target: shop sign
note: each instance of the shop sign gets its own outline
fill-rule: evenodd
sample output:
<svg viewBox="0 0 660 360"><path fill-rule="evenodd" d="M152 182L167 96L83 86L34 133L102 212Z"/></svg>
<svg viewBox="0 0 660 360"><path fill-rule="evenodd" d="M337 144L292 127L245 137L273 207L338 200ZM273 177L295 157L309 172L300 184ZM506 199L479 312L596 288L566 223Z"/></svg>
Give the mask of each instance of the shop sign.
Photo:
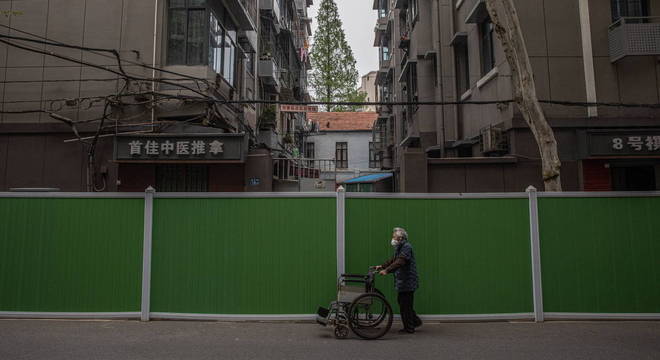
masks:
<svg viewBox="0 0 660 360"><path fill-rule="evenodd" d="M318 112L318 106L293 105L280 105L280 111L283 112L305 113L314 113Z"/></svg>
<svg viewBox="0 0 660 360"><path fill-rule="evenodd" d="M186 160L193 161L211 161L242 160L245 136L241 134L203 135L163 134L134 136L136 135L117 136L115 142L115 161L182 161Z"/></svg>
<svg viewBox="0 0 660 360"><path fill-rule="evenodd" d="M630 156L641 155L660 155L660 131L655 132L643 133L593 133L589 134L589 151L590 155L626 155Z"/></svg>

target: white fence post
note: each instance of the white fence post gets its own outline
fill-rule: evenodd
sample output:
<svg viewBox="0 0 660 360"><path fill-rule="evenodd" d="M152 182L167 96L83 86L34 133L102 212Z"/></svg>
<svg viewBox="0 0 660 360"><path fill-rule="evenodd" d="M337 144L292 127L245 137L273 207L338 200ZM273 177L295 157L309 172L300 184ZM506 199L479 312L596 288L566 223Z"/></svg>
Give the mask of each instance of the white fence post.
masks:
<svg viewBox="0 0 660 360"><path fill-rule="evenodd" d="M541 266L540 245L539 221L538 204L538 196L537 189L531 185L527 190L529 201L530 229L530 238L532 277L533 294L534 316L536 322L543 322L544 320L543 298Z"/></svg>
<svg viewBox="0 0 660 360"><path fill-rule="evenodd" d="M337 260L337 277L345 272L345 200L346 194L344 188L340 186L336 193L336 200L337 198L336 209L337 213L336 218L336 238Z"/></svg>
<svg viewBox="0 0 660 360"><path fill-rule="evenodd" d="M141 321L150 321L150 295L151 273L152 238L153 212L153 202L155 191L151 186L146 189L144 199L145 203L144 212L144 227L143 250L142 292L141 301Z"/></svg>

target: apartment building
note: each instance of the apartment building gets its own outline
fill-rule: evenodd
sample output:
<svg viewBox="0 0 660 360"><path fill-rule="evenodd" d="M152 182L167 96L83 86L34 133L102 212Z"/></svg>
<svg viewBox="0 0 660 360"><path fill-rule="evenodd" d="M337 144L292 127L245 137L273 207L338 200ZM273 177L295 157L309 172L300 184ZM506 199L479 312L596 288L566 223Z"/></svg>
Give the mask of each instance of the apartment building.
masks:
<svg viewBox="0 0 660 360"><path fill-rule="evenodd" d="M249 102L256 99L303 99L306 93L307 39L311 33L306 12L312 0L72 0L66 2L32 0L0 2L0 37L0 73L3 77L0 125L0 191L16 188L47 188L65 191L142 191L150 185L158 191L272 191L272 154L288 151L282 140L295 125L291 120L298 113L285 113ZM272 68L265 66L266 54L272 54ZM275 136L262 136L272 130Z"/></svg>
<svg viewBox="0 0 660 360"><path fill-rule="evenodd" d="M358 91L366 94L365 102L377 102L377 97L378 89L376 85L376 80L378 75L378 71L372 71L367 74L361 77L361 84ZM368 105L363 107L360 111L373 112L377 111L375 105Z"/></svg>
<svg viewBox="0 0 660 360"><path fill-rule="evenodd" d="M593 103L660 103L660 93L658 33L660 29L660 0L519 0L515 2L532 64L538 95L541 100ZM470 104L434 106L379 107L379 119L374 129L379 135L384 168L395 170L397 191L410 192L469 192L522 191L529 185L543 188L538 146L515 104L494 103L487 105ZM374 9L380 14L375 30L375 46L379 47L380 65L378 77L379 99L385 101L495 101L513 99L511 72L483 0L374 0ZM660 112L657 108L608 106L571 106L543 104L543 108L558 140L564 190L660 190Z"/></svg>

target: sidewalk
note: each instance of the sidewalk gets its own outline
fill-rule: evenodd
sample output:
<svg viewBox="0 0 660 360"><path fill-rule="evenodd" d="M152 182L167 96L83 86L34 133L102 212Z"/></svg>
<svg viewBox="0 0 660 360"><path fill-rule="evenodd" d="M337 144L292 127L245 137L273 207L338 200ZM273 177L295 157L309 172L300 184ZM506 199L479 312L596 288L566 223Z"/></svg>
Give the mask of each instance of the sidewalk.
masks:
<svg viewBox="0 0 660 360"><path fill-rule="evenodd" d="M0 320L0 359L235 359L416 359L603 359L660 359L660 322L603 322L493 323L456 324L448 323L425 324L416 335L398 335L400 325L396 323L389 335L379 341L365 341L354 338L339 341L333 338L331 329L308 323L244 323L157 321L146 323L134 321L76 321Z"/></svg>

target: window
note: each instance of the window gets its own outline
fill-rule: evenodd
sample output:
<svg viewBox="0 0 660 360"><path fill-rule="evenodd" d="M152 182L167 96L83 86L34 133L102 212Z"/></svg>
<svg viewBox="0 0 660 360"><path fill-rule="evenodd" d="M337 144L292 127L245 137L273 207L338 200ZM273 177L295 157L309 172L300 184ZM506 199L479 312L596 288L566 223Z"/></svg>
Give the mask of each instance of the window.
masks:
<svg viewBox="0 0 660 360"><path fill-rule="evenodd" d="M337 142L336 145L336 157L335 155L336 163L336 168L341 169L347 169L348 167L348 143L346 142Z"/></svg>
<svg viewBox="0 0 660 360"><path fill-rule="evenodd" d="M378 12L379 18L383 18L386 17L389 11L389 0L379 0L379 10Z"/></svg>
<svg viewBox="0 0 660 360"><path fill-rule="evenodd" d="M455 58L456 68L456 78L457 96L459 97L469 90L470 86L469 63L468 47L466 42L462 42L454 45Z"/></svg>
<svg viewBox="0 0 660 360"><path fill-rule="evenodd" d="M236 27L232 22L221 5L214 5L212 10L205 0L169 0L168 15L168 30L167 63L171 65L207 65L213 68L215 72L222 76L233 87L236 79L237 45Z"/></svg>
<svg viewBox="0 0 660 360"><path fill-rule="evenodd" d="M254 76L255 74L255 52L245 53L245 65L246 69L249 74Z"/></svg>
<svg viewBox="0 0 660 360"><path fill-rule="evenodd" d="M418 0L409 0L409 9L408 9L410 18L409 25L410 23L412 29L418 18L419 13L419 9Z"/></svg>
<svg viewBox="0 0 660 360"><path fill-rule="evenodd" d="M214 13L210 13L210 40L209 63L215 72L221 75L233 87L235 80L237 49L236 43L237 39L237 33L234 26L230 25L225 27Z"/></svg>
<svg viewBox="0 0 660 360"><path fill-rule="evenodd" d="M410 67L408 74L407 85L406 89L407 99L408 102L415 103L419 101L418 93L417 74L417 68L415 62L411 62L407 65ZM417 110L419 106L417 105L410 105L409 108L410 108L409 113L410 115L414 114Z"/></svg>
<svg viewBox="0 0 660 360"><path fill-rule="evenodd" d="M305 158L310 159L314 159L315 157L315 143L311 142L307 142L305 145L305 149L304 154Z"/></svg>
<svg viewBox="0 0 660 360"><path fill-rule="evenodd" d="M389 48L387 45L383 45L381 48L381 61L386 61L390 60L390 55Z"/></svg>
<svg viewBox="0 0 660 360"><path fill-rule="evenodd" d="M494 26L490 18L487 18L486 20L479 24L481 41L482 72L482 76L484 76L490 72L495 66L494 51L494 42L493 40Z"/></svg>
<svg viewBox="0 0 660 360"><path fill-rule="evenodd" d="M612 21L614 22L618 21L622 17L649 17L648 4L648 0L611 0L612 16Z"/></svg>
<svg viewBox="0 0 660 360"><path fill-rule="evenodd" d="M371 142L369 144L369 168L376 169L380 168L381 166L380 155L376 150L376 148L375 143Z"/></svg>
<svg viewBox="0 0 660 360"><path fill-rule="evenodd" d="M168 64L193 65L204 65L206 36L205 37L206 11L205 0L170 0L169 5L168 30Z"/></svg>

